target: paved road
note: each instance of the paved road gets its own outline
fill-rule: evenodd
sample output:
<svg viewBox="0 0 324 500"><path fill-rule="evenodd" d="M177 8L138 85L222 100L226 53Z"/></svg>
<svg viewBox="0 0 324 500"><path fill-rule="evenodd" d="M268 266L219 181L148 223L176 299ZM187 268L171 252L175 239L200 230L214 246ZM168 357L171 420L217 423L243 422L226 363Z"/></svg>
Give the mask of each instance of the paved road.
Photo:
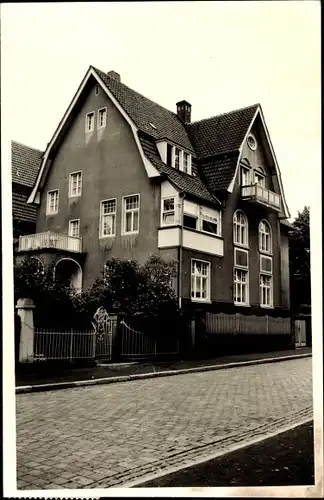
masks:
<svg viewBox="0 0 324 500"><path fill-rule="evenodd" d="M145 478L148 474L180 465L186 466L194 460L225 450L236 442L244 442L256 435L263 435L312 415L312 385L311 380L312 358L304 358L276 363L249 366L209 372L197 373L89 387L17 395L17 469L19 489L104 488L126 484L139 477Z"/></svg>

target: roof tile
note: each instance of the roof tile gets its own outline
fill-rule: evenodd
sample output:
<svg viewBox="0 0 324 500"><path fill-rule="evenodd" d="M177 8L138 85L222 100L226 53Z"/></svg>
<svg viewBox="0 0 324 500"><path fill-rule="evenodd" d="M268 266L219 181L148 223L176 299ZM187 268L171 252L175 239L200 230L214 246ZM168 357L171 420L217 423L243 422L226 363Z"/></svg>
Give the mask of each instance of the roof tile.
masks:
<svg viewBox="0 0 324 500"><path fill-rule="evenodd" d="M43 153L39 150L27 146L17 142L13 141L11 142L12 162L12 182L23 185L28 187L32 187L34 185L41 162L42 157Z"/></svg>

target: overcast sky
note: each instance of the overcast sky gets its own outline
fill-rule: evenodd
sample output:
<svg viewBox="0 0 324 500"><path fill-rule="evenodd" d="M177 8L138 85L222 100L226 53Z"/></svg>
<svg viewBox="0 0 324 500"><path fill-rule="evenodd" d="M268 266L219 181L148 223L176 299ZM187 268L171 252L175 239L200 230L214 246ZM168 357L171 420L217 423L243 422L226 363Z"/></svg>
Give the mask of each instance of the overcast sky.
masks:
<svg viewBox="0 0 324 500"><path fill-rule="evenodd" d="M10 112L6 122L10 129L10 138L40 149L44 150L89 66L93 65L105 71L114 70L120 73L124 83L164 106L174 111L176 102L184 98L192 104L192 121L197 120L256 103L261 104L282 174L286 197L293 219L306 203L312 205L315 186L319 194L321 158L320 151L320 3L315 1L199 2L72 3L2 4L1 33L3 96L6 105L10 99Z"/></svg>

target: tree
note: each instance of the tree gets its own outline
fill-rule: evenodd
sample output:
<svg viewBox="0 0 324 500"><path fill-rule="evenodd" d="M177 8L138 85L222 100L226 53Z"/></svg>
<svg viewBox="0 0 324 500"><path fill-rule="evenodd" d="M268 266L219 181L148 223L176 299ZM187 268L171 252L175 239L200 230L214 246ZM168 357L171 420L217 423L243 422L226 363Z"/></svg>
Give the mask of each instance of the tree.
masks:
<svg viewBox="0 0 324 500"><path fill-rule="evenodd" d="M292 224L294 227L290 234L290 243L289 256L290 264L291 286L291 305L294 310L299 310L302 305L311 305L311 292L310 269L310 208L306 205L302 212L298 212L298 215Z"/></svg>

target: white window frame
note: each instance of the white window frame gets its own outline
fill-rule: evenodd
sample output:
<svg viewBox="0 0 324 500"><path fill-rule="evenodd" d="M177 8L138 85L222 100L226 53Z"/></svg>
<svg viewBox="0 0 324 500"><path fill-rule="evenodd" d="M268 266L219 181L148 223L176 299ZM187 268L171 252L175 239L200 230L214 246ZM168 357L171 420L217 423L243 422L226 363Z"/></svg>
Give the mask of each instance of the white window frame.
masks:
<svg viewBox="0 0 324 500"><path fill-rule="evenodd" d="M98 96L100 91L100 87L99 84L96 84L95 87L95 95Z"/></svg>
<svg viewBox="0 0 324 500"><path fill-rule="evenodd" d="M265 188L265 175L257 171L254 171L254 184L256 184L264 188ZM255 178L257 177L263 182L260 182Z"/></svg>
<svg viewBox="0 0 324 500"><path fill-rule="evenodd" d="M259 279L260 302L260 307L265 308L272 309L273 307L273 274L269 274L264 272L260 272ZM269 296L270 300L270 304L267 304L263 303L263 289L269 289L270 291ZM270 286L268 287L263 285L261 281L262 277L263 277L270 280Z"/></svg>
<svg viewBox="0 0 324 500"><path fill-rule="evenodd" d="M235 268L239 268L243 270L248 270L249 268L249 251L243 248L239 248L241 247L237 248L234 248L234 266ZM236 255L237 251L243 252L246 253L247 257L247 265L245 266L242 265L237 263L236 259Z"/></svg>
<svg viewBox="0 0 324 500"><path fill-rule="evenodd" d="M265 255L261 253L260 256L260 274L267 274L272 276L273 274L273 261L272 256L266 255ZM262 261L263 259L267 260L271 262L271 271L267 271L266 269L262 269Z"/></svg>
<svg viewBox="0 0 324 500"><path fill-rule="evenodd" d="M126 195L122 197L122 235L128 235L137 234L139 233L140 221L140 196L139 192L134 194ZM135 213L133 212L137 211L138 213L138 229L134 231L134 230L130 231L126 231L126 214L129 212ZM138 198L138 207L139 208L126 210L126 199L129 198L137 196ZM133 225L134 217L132 214L132 227Z"/></svg>
<svg viewBox="0 0 324 500"><path fill-rule="evenodd" d="M258 231L259 252L267 254L272 256L272 248L273 244L272 235L272 229L270 224L266 219L262 219L259 224ZM264 235L265 243L266 241L266 236L268 236L269 245L269 249L267 248L263 248L262 245L262 235ZM268 234L266 231L261 230L262 226L262 223L265 223L265 225L269 230Z"/></svg>
<svg viewBox="0 0 324 500"><path fill-rule="evenodd" d="M79 238L80 236L80 219L72 219L74 220L69 220L69 237ZM72 234L72 231L73 223L77 223L76 222L78 223L78 235L76 236Z"/></svg>
<svg viewBox="0 0 324 500"><path fill-rule="evenodd" d="M92 111L86 114L85 125L85 133L89 133L94 131L95 119L95 111ZM88 129L88 116L89 116L92 115L93 117L93 124L91 129Z"/></svg>
<svg viewBox="0 0 324 500"><path fill-rule="evenodd" d="M175 225L175 221L176 201L176 197L174 196L171 196L167 197L163 197L161 200L161 226L166 226ZM165 210L164 207L164 202L168 200L173 200L174 205L174 209L172 210ZM174 218L173 222L165 222L164 217L164 215L168 215L172 214L173 212Z"/></svg>
<svg viewBox="0 0 324 500"><path fill-rule="evenodd" d="M99 109L98 108L97 115L97 129L101 129L106 127L107 117L107 107L103 107ZM104 112L104 122L101 126L100 123L100 112Z"/></svg>
<svg viewBox="0 0 324 500"><path fill-rule="evenodd" d="M110 199L105 199L100 201L100 207L99 228L99 238L108 238L115 237L116 233L117 208L117 198L108 198ZM107 217L111 217L114 216L113 232L110 234L103 234L103 226L104 218ZM104 214L103 209L104 203L108 202L112 202L113 200L115 203L115 211Z"/></svg>
<svg viewBox="0 0 324 500"><path fill-rule="evenodd" d="M248 226L249 226L247 217L245 213L240 209L239 209L234 212L233 217L233 241L234 245L235 245L243 247L248 248L249 244L249 230ZM237 240L236 235L237 235L236 226L239 226L240 228L244 227L245 229L245 237L243 242ZM236 220L234 219L237 219L237 215L238 213L243 214L243 215L245 222L246 223L242 224ZM240 234L242 234L242 229L240 229Z"/></svg>
<svg viewBox="0 0 324 500"><path fill-rule="evenodd" d="M190 161L191 155L185 151L183 151L183 155L182 170L184 173L191 174ZM186 166L187 170L185 170L185 157L187 160L187 164Z"/></svg>
<svg viewBox="0 0 324 500"><path fill-rule="evenodd" d="M81 196L82 192L82 171L77 171L70 173L69 180L69 198L77 197ZM72 187L73 185L72 180L72 176L80 174L80 187L79 192L76 193L78 194L73 194L72 191Z"/></svg>
<svg viewBox="0 0 324 500"><path fill-rule="evenodd" d="M237 306L242 306L246 307L250 306L249 299L249 270L246 268L235 266L233 269L233 297L234 305ZM240 302L236 300L234 299L236 299L238 295L237 290L240 286L241 290L241 296L242 294L242 286L245 285L246 291L246 302ZM244 273L246 277L246 281L244 282L241 280L237 280L236 277L236 272L240 273Z"/></svg>
<svg viewBox="0 0 324 500"><path fill-rule="evenodd" d="M47 192L46 209L46 214L49 215L54 215L58 213L59 209L59 189L54 189L56 190L51 190ZM53 193L57 193L57 195L56 210L52 211L50 209L50 195Z"/></svg>
<svg viewBox="0 0 324 500"><path fill-rule="evenodd" d="M252 184L251 179L251 171L252 169L246 166L241 165L241 186L248 186ZM246 172L247 176L247 183L243 183L243 172Z"/></svg>
<svg viewBox="0 0 324 500"><path fill-rule="evenodd" d="M211 302L210 295L211 297L211 264L209 261L205 261L200 259L191 259L190 262L190 293L191 301L194 302ZM199 275L193 274L193 264L194 262L198 262L203 264L207 264L207 274L206 278L207 280L206 289L207 297L205 298L198 297L194 296L192 296L192 286L193 276L195 277L194 282L194 290L195 296L197 292L196 286L197 282L196 278L200 277L200 284L201 282L201 278L202 278L206 277L203 275ZM200 292L201 294L202 287L201 285L201 289Z"/></svg>

